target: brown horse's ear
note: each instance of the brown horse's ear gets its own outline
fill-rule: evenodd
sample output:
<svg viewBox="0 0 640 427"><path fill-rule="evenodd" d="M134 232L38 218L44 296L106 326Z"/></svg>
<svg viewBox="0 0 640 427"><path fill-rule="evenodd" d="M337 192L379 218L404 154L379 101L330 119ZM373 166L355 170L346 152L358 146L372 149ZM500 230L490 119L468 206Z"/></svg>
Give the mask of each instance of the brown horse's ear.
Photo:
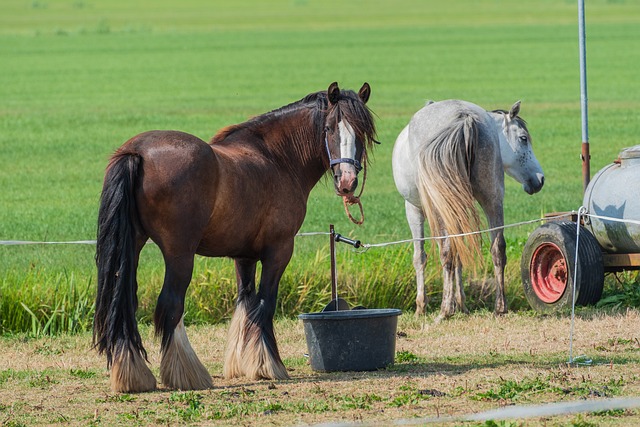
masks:
<svg viewBox="0 0 640 427"><path fill-rule="evenodd" d="M520 100L515 103L514 103L509 112L509 116L511 119L515 118L518 114L520 110L520 106L521 102Z"/></svg>
<svg viewBox="0 0 640 427"><path fill-rule="evenodd" d="M366 104L370 96L371 90L370 85L366 82L365 82L359 91L359 96L362 101L362 102Z"/></svg>
<svg viewBox="0 0 640 427"><path fill-rule="evenodd" d="M330 85L327 92L330 103L334 104L338 102L339 100L340 94L340 90L337 82L334 82L330 84Z"/></svg>

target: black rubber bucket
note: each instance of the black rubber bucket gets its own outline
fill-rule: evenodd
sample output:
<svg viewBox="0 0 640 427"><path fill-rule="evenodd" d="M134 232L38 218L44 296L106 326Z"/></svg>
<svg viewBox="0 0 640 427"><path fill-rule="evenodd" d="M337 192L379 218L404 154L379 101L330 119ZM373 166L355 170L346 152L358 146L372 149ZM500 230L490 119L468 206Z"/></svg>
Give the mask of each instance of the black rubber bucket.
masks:
<svg viewBox="0 0 640 427"><path fill-rule="evenodd" d="M311 368L315 371L329 372L334 371L369 371L384 368L393 364L395 356L395 348L397 325L397 318L402 312L398 309L361 309L357 310L333 311L301 314L297 317L303 322Z"/></svg>

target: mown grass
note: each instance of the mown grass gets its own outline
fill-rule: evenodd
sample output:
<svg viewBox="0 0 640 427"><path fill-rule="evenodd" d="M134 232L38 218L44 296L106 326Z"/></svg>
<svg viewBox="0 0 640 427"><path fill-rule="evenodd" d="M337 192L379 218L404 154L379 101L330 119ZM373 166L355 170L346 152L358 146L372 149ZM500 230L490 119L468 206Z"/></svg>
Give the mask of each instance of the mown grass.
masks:
<svg viewBox="0 0 640 427"><path fill-rule="evenodd" d="M506 223L538 218L549 212L577 209L581 203L580 129L576 8L572 1L541 0L519 4L488 1L445 2L408 0L397 2L310 2L306 1L238 2L147 2L20 1L10 0L0 5L0 142L2 165L0 169L0 240L66 241L92 239L95 234L97 206L104 168L109 154L131 136L149 129L180 129L208 140L219 128L292 102L337 80L344 87L357 89L366 80L372 85L371 107L377 115L380 144L374 154L363 199L367 221L360 228L350 224L326 180L313 191L303 231L326 231L332 222L340 233L373 243L409 238L401 200L391 178L390 155L396 135L427 99L463 98L488 108L507 108L519 98L547 179L543 192L529 198L516 183L507 178ZM587 10L591 140L594 172L615 158L621 148L637 144L639 101L632 91L640 58L640 6L633 1L590 1ZM33 317L19 303L24 303L44 326L65 297L53 290L88 289L83 298L92 301L95 271L92 246L0 246L1 331L34 330ZM339 249L340 294L349 300L372 307L414 308L410 244L354 252ZM328 244L325 237L298 237L294 256L281 285L279 314L287 316L320 308L329 298ZM235 292L234 275L230 261L198 259L188 302L188 322L217 321L229 316ZM140 271L141 319L149 320L162 281L163 267L156 247L146 248ZM511 265L508 276L511 308L524 307L517 268L523 243L535 224L506 230ZM439 264L432 260L428 269L434 309L438 308ZM471 298L471 309L492 304L485 298Z"/></svg>

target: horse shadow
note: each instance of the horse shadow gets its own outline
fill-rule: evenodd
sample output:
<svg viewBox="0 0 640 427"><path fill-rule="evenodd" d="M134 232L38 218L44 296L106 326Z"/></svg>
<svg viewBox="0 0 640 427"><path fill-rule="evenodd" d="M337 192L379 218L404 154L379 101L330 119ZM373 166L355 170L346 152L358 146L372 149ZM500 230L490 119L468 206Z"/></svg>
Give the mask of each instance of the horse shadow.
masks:
<svg viewBox="0 0 640 427"><path fill-rule="evenodd" d="M636 240L629 232L629 228L634 226L623 222L611 221L604 219L595 219L591 219L593 229L596 229L595 221L600 222L600 226L604 228L607 240L601 244L605 250L615 253L621 251L617 248L624 248L624 252L632 251L633 252L640 252L640 245L639 247ZM627 202L625 200L621 205L617 206L613 205L608 205L603 208L594 203L593 208L594 213L599 216L614 218L624 218L625 211Z"/></svg>

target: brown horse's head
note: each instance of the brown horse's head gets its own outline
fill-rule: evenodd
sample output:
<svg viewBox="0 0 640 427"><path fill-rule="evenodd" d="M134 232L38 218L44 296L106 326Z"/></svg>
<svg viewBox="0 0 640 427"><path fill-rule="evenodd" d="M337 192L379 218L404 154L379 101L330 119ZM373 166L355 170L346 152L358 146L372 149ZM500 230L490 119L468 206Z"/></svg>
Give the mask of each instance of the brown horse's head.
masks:
<svg viewBox="0 0 640 427"><path fill-rule="evenodd" d="M334 181L335 191L339 196L352 196L356 189L358 184L357 176L366 161L366 150L375 140L375 126L371 113L366 105L370 95L370 87L368 83L364 83L358 94L349 90L340 90L335 81L329 87L327 92L328 106L324 132L324 140Z"/></svg>

